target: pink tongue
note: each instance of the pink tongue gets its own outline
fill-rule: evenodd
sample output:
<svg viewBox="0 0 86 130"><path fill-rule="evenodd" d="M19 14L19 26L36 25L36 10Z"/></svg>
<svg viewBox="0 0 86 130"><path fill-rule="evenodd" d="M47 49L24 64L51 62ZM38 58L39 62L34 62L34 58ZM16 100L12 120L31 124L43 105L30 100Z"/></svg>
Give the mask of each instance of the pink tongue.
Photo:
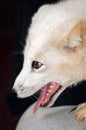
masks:
<svg viewBox="0 0 86 130"><path fill-rule="evenodd" d="M53 94L58 90L59 86L56 82L52 82L47 84L42 88L41 94L40 92L40 96L34 108L33 113L34 113L39 109L40 105L45 106L50 100Z"/></svg>

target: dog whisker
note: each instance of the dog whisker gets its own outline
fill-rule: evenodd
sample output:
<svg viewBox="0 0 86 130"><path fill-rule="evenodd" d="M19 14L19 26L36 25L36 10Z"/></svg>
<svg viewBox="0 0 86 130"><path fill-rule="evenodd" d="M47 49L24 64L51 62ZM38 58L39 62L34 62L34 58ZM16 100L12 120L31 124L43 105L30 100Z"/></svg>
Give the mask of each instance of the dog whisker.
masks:
<svg viewBox="0 0 86 130"><path fill-rule="evenodd" d="M10 55L23 55L23 53L21 52L14 52Z"/></svg>
<svg viewBox="0 0 86 130"><path fill-rule="evenodd" d="M19 43L23 48L24 49L25 45L24 47L24 43L19 40L16 35L15 35L11 33L10 35L19 42Z"/></svg>
<svg viewBox="0 0 86 130"><path fill-rule="evenodd" d="M32 87L30 90L27 88L23 91L27 94L31 91L32 91ZM33 96L30 98L34 99L32 97L33 97L37 100L38 99L35 95L31 95Z"/></svg>
<svg viewBox="0 0 86 130"><path fill-rule="evenodd" d="M37 101L38 99L34 94L33 96Z"/></svg>

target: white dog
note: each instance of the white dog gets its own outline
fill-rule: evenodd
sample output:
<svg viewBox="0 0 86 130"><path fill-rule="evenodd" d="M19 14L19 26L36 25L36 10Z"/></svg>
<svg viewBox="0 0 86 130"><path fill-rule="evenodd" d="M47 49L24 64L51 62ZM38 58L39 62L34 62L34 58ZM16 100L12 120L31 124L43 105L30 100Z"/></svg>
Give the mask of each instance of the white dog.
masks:
<svg viewBox="0 0 86 130"><path fill-rule="evenodd" d="M22 70L16 80L13 87L17 93L18 97L22 97L21 98L33 95L36 92L40 89L42 90L40 96L36 105L34 109L33 108L33 113L35 113L41 104L41 106L50 106L54 103L58 96L62 93L64 89L73 84L77 84L79 82L83 80L86 80L86 0L65 0L67 1L60 2L56 4L45 5L41 7L33 17L32 19L32 23L30 27L27 35L26 44L24 51L24 62ZM85 120L86 120L86 105L84 102L84 104L80 106L77 110L78 112L76 116L76 119L80 121Z"/></svg>

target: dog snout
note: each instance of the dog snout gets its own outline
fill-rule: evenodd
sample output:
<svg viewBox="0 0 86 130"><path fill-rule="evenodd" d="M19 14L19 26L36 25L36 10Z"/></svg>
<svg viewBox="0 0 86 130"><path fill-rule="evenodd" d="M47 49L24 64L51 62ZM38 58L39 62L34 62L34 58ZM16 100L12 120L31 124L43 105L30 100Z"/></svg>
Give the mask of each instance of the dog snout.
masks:
<svg viewBox="0 0 86 130"><path fill-rule="evenodd" d="M11 90L11 94L17 96L17 93L15 89L13 87Z"/></svg>
<svg viewBox="0 0 86 130"><path fill-rule="evenodd" d="M23 93L24 95L26 91L28 91L26 87L22 85L18 84L19 85L14 85L13 90L12 88L12 93L16 93L17 97L21 97Z"/></svg>

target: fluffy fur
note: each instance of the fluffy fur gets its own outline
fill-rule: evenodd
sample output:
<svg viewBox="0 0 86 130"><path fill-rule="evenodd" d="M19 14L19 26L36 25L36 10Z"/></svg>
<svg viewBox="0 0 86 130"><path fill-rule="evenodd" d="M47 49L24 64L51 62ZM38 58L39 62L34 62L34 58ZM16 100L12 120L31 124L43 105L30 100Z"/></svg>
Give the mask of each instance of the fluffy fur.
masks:
<svg viewBox="0 0 86 130"><path fill-rule="evenodd" d="M59 83L61 87L58 92L54 95L49 105L52 105L57 98L63 91L66 88L72 84L77 84L79 81L86 80L86 0L82 1L83 0L66 0L68 1L64 1L57 4L45 5L40 8L37 13L33 16L31 25L27 35L26 44L24 51L24 62L23 67L21 72L17 78L13 87L16 91L19 97L23 98L24 97L30 96L32 95L40 89L46 84L53 81L53 82L57 82ZM86 104L83 105L77 109L78 113L76 117L79 120L86 119ZM36 69L32 68L32 65L33 61L37 61L43 64L39 69ZM83 110L83 114L81 114L82 112Z"/></svg>

